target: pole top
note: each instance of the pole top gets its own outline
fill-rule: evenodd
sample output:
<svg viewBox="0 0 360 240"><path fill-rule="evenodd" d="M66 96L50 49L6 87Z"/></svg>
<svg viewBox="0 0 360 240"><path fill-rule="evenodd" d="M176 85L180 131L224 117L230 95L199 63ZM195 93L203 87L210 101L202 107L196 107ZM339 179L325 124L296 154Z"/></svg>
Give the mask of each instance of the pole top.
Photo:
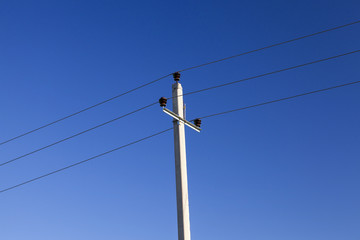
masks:
<svg viewBox="0 0 360 240"><path fill-rule="evenodd" d="M180 80L180 73L178 72L174 72L176 73L173 73L174 80L177 82Z"/></svg>

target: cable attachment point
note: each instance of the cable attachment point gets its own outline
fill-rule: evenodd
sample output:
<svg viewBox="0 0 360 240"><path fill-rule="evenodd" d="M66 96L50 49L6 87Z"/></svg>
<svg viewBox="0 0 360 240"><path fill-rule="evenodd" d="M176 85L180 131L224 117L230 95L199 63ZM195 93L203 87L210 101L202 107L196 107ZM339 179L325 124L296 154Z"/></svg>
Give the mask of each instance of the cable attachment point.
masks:
<svg viewBox="0 0 360 240"><path fill-rule="evenodd" d="M162 96L159 100L160 106L162 107L166 107L167 102L167 98L163 97Z"/></svg>
<svg viewBox="0 0 360 240"><path fill-rule="evenodd" d="M180 73L178 72L176 72L174 73L173 74L174 79L176 82L180 80Z"/></svg>
<svg viewBox="0 0 360 240"><path fill-rule="evenodd" d="M201 127L201 119L198 118L194 120L194 124L198 127Z"/></svg>

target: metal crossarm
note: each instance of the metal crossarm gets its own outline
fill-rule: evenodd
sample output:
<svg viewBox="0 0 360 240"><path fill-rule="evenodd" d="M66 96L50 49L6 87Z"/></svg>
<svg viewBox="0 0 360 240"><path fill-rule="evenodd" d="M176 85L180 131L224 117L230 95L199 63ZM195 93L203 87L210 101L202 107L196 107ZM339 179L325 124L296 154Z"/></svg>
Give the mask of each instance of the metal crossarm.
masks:
<svg viewBox="0 0 360 240"><path fill-rule="evenodd" d="M166 113L175 119L182 122L186 125L198 132L202 131L201 130L201 128L182 118L170 110L164 107L163 110Z"/></svg>

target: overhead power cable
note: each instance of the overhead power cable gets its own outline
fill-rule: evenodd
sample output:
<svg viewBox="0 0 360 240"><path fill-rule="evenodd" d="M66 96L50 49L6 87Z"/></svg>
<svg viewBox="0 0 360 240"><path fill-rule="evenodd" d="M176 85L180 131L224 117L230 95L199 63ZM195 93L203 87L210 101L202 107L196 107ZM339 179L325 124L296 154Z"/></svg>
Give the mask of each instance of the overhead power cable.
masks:
<svg viewBox="0 0 360 240"><path fill-rule="evenodd" d="M30 152L17 157L2 163L0 163L0 167L15 161L43 150L58 144L88 132L94 130L98 128L135 113L145 109L158 103L156 102L150 104L143 107L121 116L88 129L73 135L60 140ZM197 93L217 88L237 83L266 76L285 71L305 66L325 61L337 58L351 54L355 53L360 52L360 50L350 52L330 57L314 61L298 65L282 69L254 76L231 82L211 87L202 89L187 93L182 95L188 95Z"/></svg>
<svg viewBox="0 0 360 240"><path fill-rule="evenodd" d="M150 107L158 103L156 102L155 102L135 110L126 114L122 115L118 117L108 121L95 126L86 130L80 132L68 137L62 139L50 144L32 151L23 155L17 157L2 163L0 163L0 166L3 166L12 162L16 161L20 159L38 152L58 144L71 139L75 137L79 136L90 131L94 130L98 128L106 125L118 120L135 113Z"/></svg>
<svg viewBox="0 0 360 240"><path fill-rule="evenodd" d="M182 96L194 94L214 89L234 84L246 81L263 77L282 72L302 67L322 62L330 60L349 55L353 54L358 53L360 52L360 50L357 50L349 52L338 55L325 58L314 61L309 62L302 64L289 67L269 72L262 74L249 77L234 81L206 88L201 89L183 94ZM171 99L174 97L171 97L167 99Z"/></svg>
<svg viewBox="0 0 360 240"><path fill-rule="evenodd" d="M286 41L280 42L263 47L256 49L244 52L231 56L219 59L213 61L190 67L177 71L182 72L197 68L224 61L252 53L278 46L310 37L325 33L343 28L354 25L360 23L360 19L356 21L352 22L342 25L331 28L326 29L321 31L306 35L291 39ZM1 145L8 143L17 139L45 128L72 117L89 110L116 99L127 94L135 91L159 81L171 75L170 73L166 75L159 78L144 84L120 94L105 100L83 109L56 120L24 133L4 141L0 142L0 146Z"/></svg>
<svg viewBox="0 0 360 240"><path fill-rule="evenodd" d="M0 193L2 193L13 189L24 185L35 181L41 179L68 169L87 162L91 160L95 159L113 152L129 146L138 143L156 136L164 133L172 129L173 128L168 128L168 129L161 131L146 137L140 139L121 146L108 151L97 155L92 157L75 163L67 166L48 173L40 176L21 183L1 190L0 189Z"/></svg>
<svg viewBox="0 0 360 240"><path fill-rule="evenodd" d="M204 116L199 118L200 119L208 118L220 115L222 115L238 111L244 110L261 106L274 103L283 101L291 99L308 95L322 92L332 90L338 88L352 85L360 83L360 81L353 81L355 82L351 82L339 85L333 86L326 88L316 90L299 94L292 96L282 98L269 101L257 104L239 108L226 111L212 114Z"/></svg>
<svg viewBox="0 0 360 240"><path fill-rule="evenodd" d="M116 99L120 97L140 89L144 87L159 81L171 75L172 74L169 74L144 84L132 89L120 94L88 107L81 110L73 113L61 118L49 123L24 133L17 136L9 139L2 142L0 142L0 145L2 145L10 142L42 129L62 121L79 114L84 112L101 105Z"/></svg>
<svg viewBox="0 0 360 240"><path fill-rule="evenodd" d="M321 31L306 35L298 37L285 41L280 42L270 45L260 48L241 53L235 55L212 61L198 65L186 68L179 71L177 72L181 72L191 70L197 68L203 67L208 65L224 61L234 58L252 53L271 48L289 43L307 38L335 30L354 25L360 23L360 20L358 20L353 22L335 27L327 29Z"/></svg>
<svg viewBox="0 0 360 240"><path fill-rule="evenodd" d="M97 155L92 157L75 163L59 169L40 176L21 183L4 189L0 190L0 193L2 193L24 185L35 181L49 176L56 173L66 170L73 167L84 163L94 159L105 155L118 150L140 142L156 136L166 132L173 128L169 128L159 132L141 139L135 141L119 147ZM309 92L307 92L292 96L278 99L261 103L240 108L230 110L201 117L200 119L208 118L233 112L247 109L261 106L282 101L288 100L290 99L308 95L317 93L334 89L355 84L360 83L360 81L355 81L347 83L326 88L316 90Z"/></svg>

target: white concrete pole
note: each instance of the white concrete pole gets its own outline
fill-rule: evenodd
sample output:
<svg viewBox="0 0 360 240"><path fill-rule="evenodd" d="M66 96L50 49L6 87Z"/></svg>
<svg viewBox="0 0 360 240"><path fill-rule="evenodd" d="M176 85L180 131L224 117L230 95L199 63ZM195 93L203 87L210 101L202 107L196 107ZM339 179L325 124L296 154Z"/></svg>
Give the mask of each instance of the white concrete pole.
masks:
<svg viewBox="0 0 360 240"><path fill-rule="evenodd" d="M188 193L187 170L186 157L185 134L185 127L183 123L174 119L174 134L175 156L176 185L177 209L178 231L178 240L190 240L190 229L189 208ZM183 118L184 113L183 102L183 90L181 85L178 81L180 77L179 74L175 77L176 72L174 75L175 80L178 80L172 86L173 108L173 112Z"/></svg>

